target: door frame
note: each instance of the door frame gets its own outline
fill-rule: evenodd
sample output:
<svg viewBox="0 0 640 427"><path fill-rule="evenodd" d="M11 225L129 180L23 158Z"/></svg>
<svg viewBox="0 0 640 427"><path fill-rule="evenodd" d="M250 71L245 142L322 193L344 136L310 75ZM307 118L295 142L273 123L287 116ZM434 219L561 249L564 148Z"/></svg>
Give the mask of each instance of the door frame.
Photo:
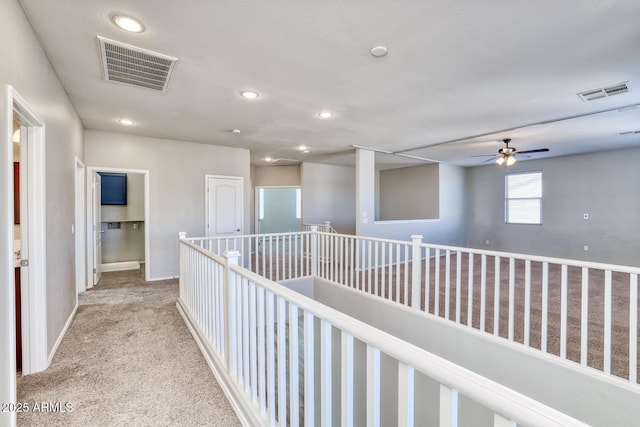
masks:
<svg viewBox="0 0 640 427"><path fill-rule="evenodd" d="M26 281L22 281L22 320L23 374L34 373L46 369L48 364L47 345L46 264L46 221L45 138L45 124L29 105L11 85L4 85L2 92L2 101L0 105L0 185L7 197L0 198L0 225L11 232L0 238L0 337L0 402L16 402L15 323L15 288L13 242L13 148L12 138L14 113L27 131L27 147L21 146L21 159L26 159L27 178L26 191L21 196L25 198L28 206L27 212L21 212L21 216L26 216L29 229L27 239L21 243L26 246L29 257L29 270ZM15 414L0 414L0 424L7 420L10 425L15 423Z"/></svg>
<svg viewBox="0 0 640 427"><path fill-rule="evenodd" d="M90 166L86 168L87 170L87 182L90 182L89 178L93 173L102 172L139 174L144 175L144 206L145 260L145 281L150 281L151 264L150 243L149 244L150 234L149 183L149 170L137 169L131 169L108 167ZM93 258L94 244L95 242L92 229L93 221L93 207L91 201L91 186L87 184L86 201L86 233L87 249L86 256L88 268L86 272L87 282L87 288L93 287L93 268L97 268L94 264Z"/></svg>
<svg viewBox="0 0 640 427"><path fill-rule="evenodd" d="M86 189L86 168L84 164L80 159L76 157L74 169L75 171L75 222L74 226L75 246L76 282L76 294L87 289L86 270L87 266L86 257L87 252L86 247L86 241L85 234L86 230L85 221L85 211L86 205L85 201Z"/></svg>
<svg viewBox="0 0 640 427"><path fill-rule="evenodd" d="M240 225L240 231L238 234L240 235L244 233L245 223L244 214L245 196L244 177L238 176L231 176L219 175L205 174L205 206L204 229L204 236L209 236L209 230L207 226L209 217L209 199L210 195L209 188L209 179L213 178L216 179L226 179L239 181L241 185L242 193L242 197L240 198L241 204L241 210L240 214L241 218Z"/></svg>

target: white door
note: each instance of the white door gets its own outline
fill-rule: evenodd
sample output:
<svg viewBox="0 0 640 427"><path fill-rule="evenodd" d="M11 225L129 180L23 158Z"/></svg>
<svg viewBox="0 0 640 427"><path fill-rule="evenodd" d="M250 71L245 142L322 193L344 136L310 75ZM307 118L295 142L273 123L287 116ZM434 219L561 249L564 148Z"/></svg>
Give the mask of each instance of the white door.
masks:
<svg viewBox="0 0 640 427"><path fill-rule="evenodd" d="M94 234L93 267L93 285L95 286L99 282L101 275L102 248L101 247L102 232L101 219L101 176L95 172L93 173L92 192L93 221L92 228Z"/></svg>
<svg viewBox="0 0 640 427"><path fill-rule="evenodd" d="M225 236L242 234L243 224L243 177L234 177L212 176L206 175L206 236Z"/></svg>

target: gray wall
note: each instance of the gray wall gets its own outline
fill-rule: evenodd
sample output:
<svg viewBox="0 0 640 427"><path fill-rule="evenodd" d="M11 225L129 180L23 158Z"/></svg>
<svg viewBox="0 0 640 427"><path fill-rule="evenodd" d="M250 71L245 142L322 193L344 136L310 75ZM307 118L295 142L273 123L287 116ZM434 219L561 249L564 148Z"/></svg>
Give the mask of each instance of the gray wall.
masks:
<svg viewBox="0 0 640 427"><path fill-rule="evenodd" d="M150 274L152 279L158 279L177 276L178 272L177 246L177 233L185 230L189 236L203 236L205 232L205 174L243 177L245 184L244 211L245 220L244 229L249 230L250 167L248 150L164 139L143 137L98 131L85 130L86 166L149 170L149 208Z"/></svg>
<svg viewBox="0 0 640 427"><path fill-rule="evenodd" d="M356 172L354 168L311 163L303 163L301 167L302 202L303 223L322 223L326 221L331 221L331 225L340 233L355 234L355 224Z"/></svg>
<svg viewBox="0 0 640 427"><path fill-rule="evenodd" d="M640 221L637 216L640 211L640 148L519 162L509 170L514 172L529 171L542 171L543 176L542 225L517 225L504 223L504 177L505 169L493 166L470 168L467 173L468 201L468 246L507 251L636 266L640 266ZM585 213L589 213L589 220L582 219ZM586 244L590 248L586 253L583 248Z"/></svg>
<svg viewBox="0 0 640 427"><path fill-rule="evenodd" d="M379 215L376 220L439 219L439 164L430 164L420 166L383 170L379 172Z"/></svg>
<svg viewBox="0 0 640 427"><path fill-rule="evenodd" d="M301 170L300 165L293 165L289 166L258 166L254 167L254 171L252 179L254 186L299 186L301 182Z"/></svg>
<svg viewBox="0 0 640 427"><path fill-rule="evenodd" d="M0 83L12 85L45 123L46 169L45 175L46 187L46 288L48 353L53 348L76 303L75 272L75 245L71 227L74 222L74 189L75 167L74 157L84 158L82 125L39 42L17 1L5 0L0 3L0 63ZM5 163L0 161L0 175L8 177ZM4 347L4 335L0 339L0 348ZM10 259L10 255L2 253L3 258ZM4 307L0 307L0 312L6 313ZM0 221L4 222L3 212Z"/></svg>

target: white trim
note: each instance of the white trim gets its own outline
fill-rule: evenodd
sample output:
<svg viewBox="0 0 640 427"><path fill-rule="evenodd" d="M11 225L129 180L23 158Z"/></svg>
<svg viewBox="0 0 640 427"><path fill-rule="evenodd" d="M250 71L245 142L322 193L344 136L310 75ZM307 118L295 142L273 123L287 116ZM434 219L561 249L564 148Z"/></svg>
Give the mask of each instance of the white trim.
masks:
<svg viewBox="0 0 640 427"><path fill-rule="evenodd" d="M76 303L60 334L49 355L47 361L47 367L51 364L53 358L62 340L70 326L75 316L78 307L78 303Z"/></svg>
<svg viewBox="0 0 640 427"><path fill-rule="evenodd" d="M180 277L177 275L175 276L157 277L147 279L144 280L148 282L160 281L177 279Z"/></svg>
<svg viewBox="0 0 640 427"><path fill-rule="evenodd" d="M151 269L150 232L150 198L149 194L150 180L150 171L145 169L133 169L93 166L87 167L87 176L91 177L93 173L100 172L120 172L130 174L140 174L144 176L144 235L145 241L144 245L145 257L144 261L145 265L145 281L155 280L150 278ZM93 220L93 208L90 195L91 186L87 185L86 209L87 251L87 261L88 259L87 278L91 277L89 284L93 281L92 275L93 265L93 248L94 242L92 226Z"/></svg>
<svg viewBox="0 0 640 427"><path fill-rule="evenodd" d="M74 179L75 194L74 225L75 255L76 291L76 304L77 302L77 293L87 290L87 278L86 274L87 266L86 257L87 253L86 242L86 224L85 226L86 217L85 213L86 207L86 168L83 162L75 156L74 167L75 174Z"/></svg>
<svg viewBox="0 0 640 427"><path fill-rule="evenodd" d="M102 272L122 271L140 269L140 262L136 261L127 261L123 262L102 263L101 268Z"/></svg>
<svg viewBox="0 0 640 427"><path fill-rule="evenodd" d="M0 108L0 172L0 186L6 196L0 199L0 227L10 231L0 238L0 328L0 402L16 402L15 323L15 290L13 248L13 164L13 146L12 137L14 115L18 117L22 127L26 126L26 138L28 150L21 149L21 159L27 158L27 188L23 197L29 207L26 213L28 230L26 242L22 242L23 252L29 255L30 267L22 267L24 274L22 305L23 349L23 373L28 374L46 369L47 363L46 246L45 125L12 86L4 85ZM16 425L15 413L0 413L0 424Z"/></svg>

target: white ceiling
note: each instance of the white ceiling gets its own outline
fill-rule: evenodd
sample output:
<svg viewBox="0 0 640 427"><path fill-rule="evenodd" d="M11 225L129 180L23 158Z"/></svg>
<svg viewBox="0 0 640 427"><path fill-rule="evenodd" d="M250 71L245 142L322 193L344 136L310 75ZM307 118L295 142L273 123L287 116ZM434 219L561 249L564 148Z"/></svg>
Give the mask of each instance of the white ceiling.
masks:
<svg viewBox="0 0 640 427"><path fill-rule="evenodd" d="M483 164L486 158L472 156L495 153L507 136L519 150L548 147L551 151L530 156L537 158L628 147L640 146L640 134L622 137L617 133L640 129L640 108L618 108L640 105L640 0L478 0L474 1L282 0L275 2L236 0L109 0L19 0L86 128L251 149L252 164L262 165L264 157L354 165L353 144L370 147L466 166ZM164 93L102 80L97 35L178 58L168 92ZM628 93L588 102L582 101L576 93L628 81L633 89ZM147 30L136 35L115 27L109 19L115 13L131 15L143 22ZM415 162L393 156L380 156L384 167ZM389 54L381 58L372 57L368 50L377 45L388 46ZM238 92L249 88L261 93L256 101L244 100ZM315 114L324 109L335 112L333 119L321 120ZM116 121L123 116L135 120L134 126L125 128ZM309 146L310 154L300 153L299 145ZM235 128L242 130L238 136L229 132Z"/></svg>

